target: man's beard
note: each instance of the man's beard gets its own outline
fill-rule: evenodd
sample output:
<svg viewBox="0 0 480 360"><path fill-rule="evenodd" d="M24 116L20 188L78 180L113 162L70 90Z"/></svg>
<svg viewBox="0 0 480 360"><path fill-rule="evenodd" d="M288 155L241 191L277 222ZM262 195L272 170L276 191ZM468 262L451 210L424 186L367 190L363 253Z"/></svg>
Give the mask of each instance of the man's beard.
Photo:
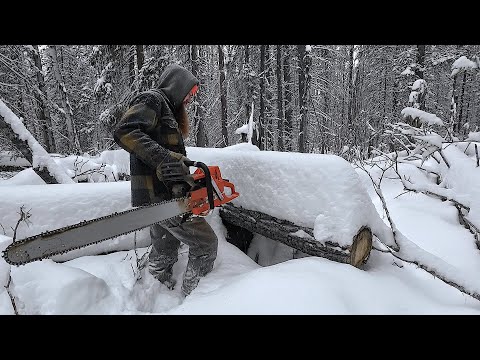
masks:
<svg viewBox="0 0 480 360"><path fill-rule="evenodd" d="M184 138L188 137L189 133L189 119L188 114L184 105L183 103L178 110L175 115L178 125L182 135Z"/></svg>

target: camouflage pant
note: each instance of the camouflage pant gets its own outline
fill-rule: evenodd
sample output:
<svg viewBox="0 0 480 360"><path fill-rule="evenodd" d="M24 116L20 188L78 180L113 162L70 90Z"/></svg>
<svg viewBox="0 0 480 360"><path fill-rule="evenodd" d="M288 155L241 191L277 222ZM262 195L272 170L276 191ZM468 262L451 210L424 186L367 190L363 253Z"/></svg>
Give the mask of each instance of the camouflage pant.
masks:
<svg viewBox="0 0 480 360"><path fill-rule="evenodd" d="M182 288L183 294L188 295L197 286L200 279L211 271L217 254L218 240L213 230L203 217L193 217L182 223L181 218L175 218L161 224L155 224L150 227L150 232L152 243L152 249L149 255L149 271L154 277L172 289L176 285L172 279L172 268L174 264L178 259L178 250L181 242L189 245L189 258L183 279Z"/></svg>

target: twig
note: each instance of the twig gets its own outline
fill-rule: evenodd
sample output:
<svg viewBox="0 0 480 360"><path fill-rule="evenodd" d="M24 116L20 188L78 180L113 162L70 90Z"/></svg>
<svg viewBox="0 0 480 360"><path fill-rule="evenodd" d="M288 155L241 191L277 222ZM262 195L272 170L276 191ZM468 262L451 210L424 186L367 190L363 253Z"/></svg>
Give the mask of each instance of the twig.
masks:
<svg viewBox="0 0 480 360"><path fill-rule="evenodd" d="M432 154L431 158L432 157L439 165L441 161L438 159L437 158L435 155L436 154Z"/></svg>
<svg viewBox="0 0 480 360"><path fill-rule="evenodd" d="M462 210L467 209L466 207L461 204L457 202L453 203L457 209L459 218L459 222L473 234L477 248L480 250L480 229L468 219L465 216Z"/></svg>
<svg viewBox="0 0 480 360"><path fill-rule="evenodd" d="M361 164L360 168L367 173L367 174L370 178L373 184L374 189L381 201L384 210L391 227L393 235L393 239L395 244L394 250L399 252L400 248L396 239L396 227L391 217L384 197L381 188L380 189L381 180L383 177L384 172L383 172L379 182L378 184L376 183L370 173ZM393 162L386 170L385 171L393 166Z"/></svg>
<svg viewBox="0 0 480 360"><path fill-rule="evenodd" d="M372 249L380 252L386 253L390 253L390 252L389 250L385 250L377 248L374 246L372 246Z"/></svg>
<svg viewBox="0 0 480 360"><path fill-rule="evenodd" d="M438 152L441 156L448 168L450 168L450 165L446 159L442 151L439 149Z"/></svg>
<svg viewBox="0 0 480 360"><path fill-rule="evenodd" d="M398 262L393 261L393 264L400 268L403 268L403 265L399 264L396 263Z"/></svg>
<svg viewBox="0 0 480 360"><path fill-rule="evenodd" d="M476 161L476 167L479 167L479 156L477 144L475 144Z"/></svg>
<svg viewBox="0 0 480 360"><path fill-rule="evenodd" d="M14 296L11 292L10 288L11 278L11 269L10 267L9 274L9 275L7 283L4 287L5 287L8 294L10 298L15 315L19 315L15 301L15 297Z"/></svg>
<svg viewBox="0 0 480 360"><path fill-rule="evenodd" d="M6 235L6 233L5 229L1 223L0 224L0 225L2 228L4 235Z"/></svg>
<svg viewBox="0 0 480 360"><path fill-rule="evenodd" d="M417 193L421 193L429 196L437 198L443 201L450 201L464 209L468 211L471 209L467 206L452 198L442 195L436 193L429 190L422 190L410 188L403 178L400 178L404 187L405 191L412 191Z"/></svg>
<svg viewBox="0 0 480 360"><path fill-rule="evenodd" d="M13 232L14 230L13 238L13 242L15 242L16 238L16 234L18 227L19 226L21 222L25 222L27 225L28 227L29 221L28 219L31 217L30 211L31 209L25 213L24 208L25 204L20 207L20 212L18 213L20 216L19 220L18 220L16 225L15 228L12 228Z"/></svg>
<svg viewBox="0 0 480 360"><path fill-rule="evenodd" d="M416 167L420 170L425 171L427 174L430 173L438 177L440 177L440 176L437 172L430 170L425 169L420 166L419 166L408 161L405 160L407 159L399 159L398 162L401 163L415 166Z"/></svg>
<svg viewBox="0 0 480 360"><path fill-rule="evenodd" d="M402 193L394 197L394 199L396 199L401 196L405 194L410 192L410 190L407 190Z"/></svg>
<svg viewBox="0 0 480 360"><path fill-rule="evenodd" d="M146 252L139 258L137 251L137 243L136 239L137 233L136 231L134 234L134 252L136 256L136 264L135 262L136 268L136 272L133 268L133 264L132 266L132 270L135 278L135 280L137 280L141 279L141 272L145 267L147 263L149 253L150 253L152 244L148 247Z"/></svg>

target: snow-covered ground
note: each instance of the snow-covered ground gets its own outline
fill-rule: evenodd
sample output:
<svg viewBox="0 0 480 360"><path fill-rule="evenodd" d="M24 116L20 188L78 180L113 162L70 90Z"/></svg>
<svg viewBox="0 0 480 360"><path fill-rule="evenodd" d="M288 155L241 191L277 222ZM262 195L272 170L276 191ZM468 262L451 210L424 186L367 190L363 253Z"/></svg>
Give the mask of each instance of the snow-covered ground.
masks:
<svg viewBox="0 0 480 360"><path fill-rule="evenodd" d="M5 286L11 277L9 289L20 314L480 314L480 302L450 286L412 264L396 259L392 255L374 250L363 269L314 257L295 258L294 251L286 246L259 236L255 237L249 253L260 252L258 263L225 240L225 231L217 209L206 218L219 237L219 250L213 271L200 281L199 285L188 298L182 299L179 285L172 291L153 279L147 271L137 272L136 262L148 249L149 237L146 229L50 259L15 267L0 260L0 280ZM240 144L224 149L187 148L189 159L220 166L223 176L233 182L240 193L237 204L300 223L315 229L315 237L319 242L333 235L339 243L346 243L361 222L367 223L383 236L388 224L381 203L373 188L369 177L340 158L325 155L261 152L252 145ZM105 177L90 178L88 183L46 185L32 170L27 169L6 180L0 180L0 235L0 251L11 242L20 207L31 213L30 225L20 224L16 232L19 238L130 208L130 184L126 181L105 181ZM477 289L475 278L480 268L480 253L470 232L458 223L457 211L453 205L418 193L404 193L400 180L387 177L382 180L382 190L394 222L403 235L419 247L454 269ZM90 158L92 167L104 161L113 178L128 168L128 154L122 150L102 153L102 160ZM174 276L180 285L188 254L188 247L182 245L178 262L174 265ZM14 314L10 296L3 286L0 291L0 314ZM402 172L419 182L427 176L412 165L403 164ZM460 187L467 182L468 175L456 176L452 173L449 182ZM57 166L72 169L72 159L55 159ZM478 192L472 191L470 205L476 208ZM470 178L475 178L477 169L469 169Z"/></svg>

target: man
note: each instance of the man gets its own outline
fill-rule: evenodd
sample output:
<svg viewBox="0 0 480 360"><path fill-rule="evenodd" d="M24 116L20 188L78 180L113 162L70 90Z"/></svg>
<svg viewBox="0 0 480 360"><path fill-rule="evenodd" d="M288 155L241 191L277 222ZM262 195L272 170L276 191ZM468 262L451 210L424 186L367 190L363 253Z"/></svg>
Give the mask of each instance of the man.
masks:
<svg viewBox="0 0 480 360"><path fill-rule="evenodd" d="M185 176L184 181L191 184L192 176L184 162L188 160L183 138L188 136L189 122L186 108L199 88L199 81L190 71L176 64L169 64L160 76L158 87L139 94L132 99L127 110L119 122L114 132L114 138L118 145L130 153L131 195L132 206L139 206L162 201L185 195L185 193L175 193L175 188L168 180L169 175L165 169L165 164L182 166ZM157 279L172 290L176 285L172 273L172 267L178 259L178 251L181 241L189 246L189 257L182 284L182 292L186 297L197 286L200 279L212 270L217 253L218 239L204 217L190 217L186 218L178 217L150 227L152 247L149 257L149 271Z"/></svg>

